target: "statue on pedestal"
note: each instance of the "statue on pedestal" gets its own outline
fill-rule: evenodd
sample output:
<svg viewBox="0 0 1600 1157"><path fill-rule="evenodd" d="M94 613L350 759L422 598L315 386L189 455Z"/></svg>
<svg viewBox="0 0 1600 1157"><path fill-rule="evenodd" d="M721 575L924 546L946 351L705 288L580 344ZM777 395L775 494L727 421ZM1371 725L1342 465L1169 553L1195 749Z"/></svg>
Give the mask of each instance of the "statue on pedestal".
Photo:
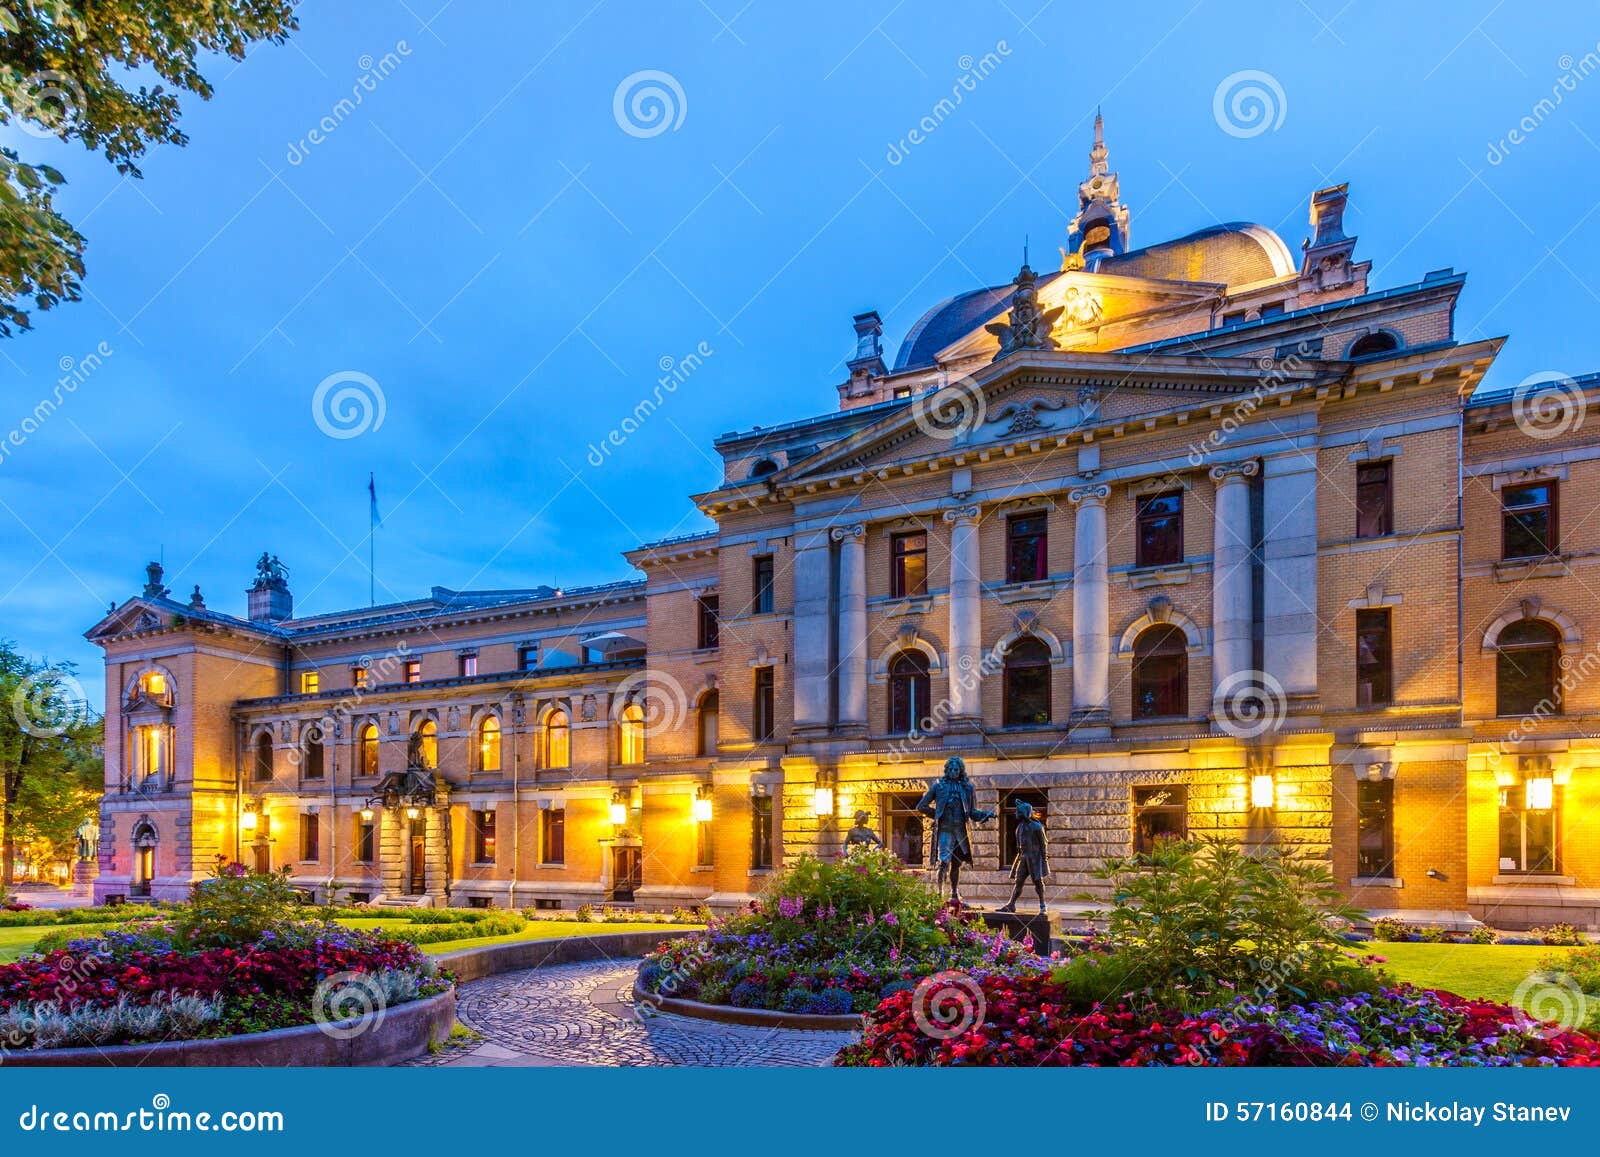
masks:
<svg viewBox="0 0 1600 1157"><path fill-rule="evenodd" d="M1016 807L1018 822L1015 832L1017 852L1010 872L1015 881L1013 892L1007 904L997 911L1004 913L1013 913L1025 883L1031 879L1038 901L1040 914L1046 913L1043 889L1043 882L1049 873L1043 824L1032 818L1033 806L1025 801L1018 801Z"/></svg>
<svg viewBox="0 0 1600 1157"><path fill-rule="evenodd" d="M100 830L96 817L90 816L83 821L76 830L75 834L77 842L77 858L81 863L96 860L98 856L98 846L100 838Z"/></svg>
<svg viewBox="0 0 1600 1157"><path fill-rule="evenodd" d="M942 896L947 876L950 883L950 902L960 908L959 881L961 865L974 862L967 827L968 822L982 823L994 818L996 813L977 809L974 788L967 775L964 761L958 756L952 756L945 762L943 778L931 784L915 810L934 820L938 869L938 888Z"/></svg>
<svg viewBox="0 0 1600 1157"><path fill-rule="evenodd" d="M870 815L866 810L860 810L855 813L855 825L846 833L843 852L846 857L859 847L883 847L883 842L876 832L868 826Z"/></svg>

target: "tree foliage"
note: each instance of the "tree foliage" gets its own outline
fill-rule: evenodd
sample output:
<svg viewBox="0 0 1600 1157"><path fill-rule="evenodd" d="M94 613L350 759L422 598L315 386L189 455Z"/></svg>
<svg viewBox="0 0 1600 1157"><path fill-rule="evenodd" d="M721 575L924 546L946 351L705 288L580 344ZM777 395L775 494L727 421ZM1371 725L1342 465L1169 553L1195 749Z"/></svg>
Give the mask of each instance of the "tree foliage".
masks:
<svg viewBox="0 0 1600 1157"><path fill-rule="evenodd" d="M214 89L198 67L202 55L221 55L238 62L255 41L282 42L297 27L293 0L11 0L0 8L0 124L15 124L31 137L79 142L134 179L142 175L138 162L152 144L185 145L188 139L178 126L182 93L209 99ZM0 148L0 336L31 324L23 306L30 300L40 311L79 297L85 239L55 208L53 196L65 178L51 165L26 161L17 150ZM160 83L144 84L140 77L152 74Z"/></svg>

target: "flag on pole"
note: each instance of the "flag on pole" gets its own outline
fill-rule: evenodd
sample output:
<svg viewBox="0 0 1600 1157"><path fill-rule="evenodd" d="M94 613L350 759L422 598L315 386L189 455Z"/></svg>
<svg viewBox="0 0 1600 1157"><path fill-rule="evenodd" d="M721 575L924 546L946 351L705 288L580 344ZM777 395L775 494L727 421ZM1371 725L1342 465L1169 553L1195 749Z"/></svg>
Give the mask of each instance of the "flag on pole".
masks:
<svg viewBox="0 0 1600 1157"><path fill-rule="evenodd" d="M369 473L370 520L373 528L380 527L382 523L378 510L375 487L375 479L373 474Z"/></svg>

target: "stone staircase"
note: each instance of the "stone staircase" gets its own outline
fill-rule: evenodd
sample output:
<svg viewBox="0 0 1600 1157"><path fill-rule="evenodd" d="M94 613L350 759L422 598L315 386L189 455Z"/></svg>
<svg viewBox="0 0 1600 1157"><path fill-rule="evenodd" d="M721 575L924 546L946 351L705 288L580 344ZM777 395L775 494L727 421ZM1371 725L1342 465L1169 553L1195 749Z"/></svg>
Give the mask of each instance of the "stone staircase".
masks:
<svg viewBox="0 0 1600 1157"><path fill-rule="evenodd" d="M434 906L432 896L426 895L380 895L369 904L371 908L407 909L430 908Z"/></svg>

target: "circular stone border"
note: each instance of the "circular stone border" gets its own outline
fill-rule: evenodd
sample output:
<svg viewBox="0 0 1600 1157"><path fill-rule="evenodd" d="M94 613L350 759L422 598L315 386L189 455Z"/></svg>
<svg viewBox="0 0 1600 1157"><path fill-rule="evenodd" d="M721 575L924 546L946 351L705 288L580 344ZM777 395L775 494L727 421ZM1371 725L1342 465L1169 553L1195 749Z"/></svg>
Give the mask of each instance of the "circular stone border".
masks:
<svg viewBox="0 0 1600 1157"><path fill-rule="evenodd" d="M633 985L633 994L636 1006L649 1006L660 1012L725 1023L774 1028L854 1032L864 1029L864 1015L807 1014L710 1004L680 998L664 996L644 989L636 975Z"/></svg>

